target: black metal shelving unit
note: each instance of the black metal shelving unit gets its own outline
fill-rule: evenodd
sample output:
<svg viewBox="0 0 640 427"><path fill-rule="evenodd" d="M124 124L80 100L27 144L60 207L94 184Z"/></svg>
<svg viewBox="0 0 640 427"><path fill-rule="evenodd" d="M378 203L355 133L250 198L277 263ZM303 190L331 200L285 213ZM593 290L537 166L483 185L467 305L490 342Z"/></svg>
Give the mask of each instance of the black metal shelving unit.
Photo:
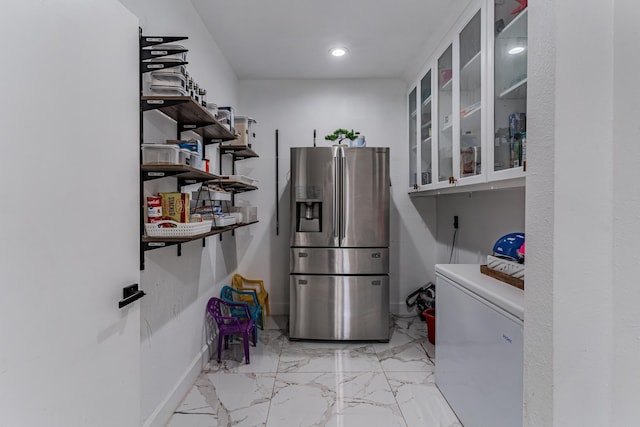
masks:
<svg viewBox="0 0 640 427"><path fill-rule="evenodd" d="M139 80L140 102L139 116L140 134L140 145L144 144L143 114L148 111L158 111L176 122L176 138L180 140L182 132L193 131L202 137L203 146L214 144L221 144L220 154L232 153L234 161L258 156L250 147L223 145L221 143L234 140L236 136L216 119L207 109L197 103L189 96L143 96L143 77L145 73L178 66L187 65L186 61L162 61L163 57L177 53L187 52L182 48L151 48L154 46L188 39L188 37L176 36L144 36L140 29L140 75ZM172 177L177 178L177 192L185 185L197 183L213 183L231 192L232 201L236 192L255 190L258 187L235 182L226 182L218 175L183 165L142 164L142 151L140 153L140 270L144 269L146 251L163 247L177 245L180 257L182 243L203 239L203 247L205 243L204 238L234 230L257 222L246 223L213 229L209 232L195 236L180 238L167 238L149 237L145 235L144 216L145 205L144 196L144 182L151 180Z"/></svg>
<svg viewBox="0 0 640 427"><path fill-rule="evenodd" d="M232 175L235 175L236 170L235 161L260 157L249 145L227 144L219 144L219 150L220 154L219 159L219 171L221 171L221 177L225 176L222 172L222 155L232 155ZM258 187L238 181L225 180L221 178L219 182L222 184L223 188L232 190L232 205L235 206L235 194L237 193L256 190ZM234 231L232 229L232 235L234 235ZM220 240L223 238L220 235Z"/></svg>

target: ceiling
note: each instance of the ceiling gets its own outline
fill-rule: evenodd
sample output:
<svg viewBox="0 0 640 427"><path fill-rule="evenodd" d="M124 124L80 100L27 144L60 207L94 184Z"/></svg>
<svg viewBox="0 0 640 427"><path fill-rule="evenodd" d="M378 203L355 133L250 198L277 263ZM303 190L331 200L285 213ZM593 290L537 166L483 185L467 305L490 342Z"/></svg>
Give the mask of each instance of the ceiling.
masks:
<svg viewBox="0 0 640 427"><path fill-rule="evenodd" d="M413 79L470 0L191 0L239 79L322 79L345 78L396 78ZM328 50L335 46L347 46L349 54L341 58L330 57Z"/></svg>

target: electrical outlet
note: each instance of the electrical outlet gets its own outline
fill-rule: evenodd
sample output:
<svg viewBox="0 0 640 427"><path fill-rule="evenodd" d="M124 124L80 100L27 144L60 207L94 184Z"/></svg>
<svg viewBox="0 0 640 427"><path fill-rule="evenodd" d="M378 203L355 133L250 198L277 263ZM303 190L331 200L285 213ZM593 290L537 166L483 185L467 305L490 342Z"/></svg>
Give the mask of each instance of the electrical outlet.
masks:
<svg viewBox="0 0 640 427"><path fill-rule="evenodd" d="M457 215L454 216L454 221L453 223L454 229L458 229L459 225L459 220Z"/></svg>

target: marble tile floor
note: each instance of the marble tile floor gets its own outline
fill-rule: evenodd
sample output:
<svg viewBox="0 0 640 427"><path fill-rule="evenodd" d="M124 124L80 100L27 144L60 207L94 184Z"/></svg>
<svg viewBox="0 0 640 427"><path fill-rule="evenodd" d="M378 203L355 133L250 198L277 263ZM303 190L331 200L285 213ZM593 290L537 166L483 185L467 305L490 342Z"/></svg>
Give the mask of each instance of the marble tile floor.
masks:
<svg viewBox="0 0 640 427"><path fill-rule="evenodd" d="M399 426L409 427L420 426L462 426L434 383L434 347L427 341L426 324L418 318L393 318L392 335L389 343L358 343L289 341L286 336L287 316L271 316L264 331L259 331L259 343L250 349L251 364L245 365L241 341L237 340L223 353L221 364L216 363L214 348L212 359L170 419L167 427L263 426L269 427L328 426L344 427Z"/></svg>

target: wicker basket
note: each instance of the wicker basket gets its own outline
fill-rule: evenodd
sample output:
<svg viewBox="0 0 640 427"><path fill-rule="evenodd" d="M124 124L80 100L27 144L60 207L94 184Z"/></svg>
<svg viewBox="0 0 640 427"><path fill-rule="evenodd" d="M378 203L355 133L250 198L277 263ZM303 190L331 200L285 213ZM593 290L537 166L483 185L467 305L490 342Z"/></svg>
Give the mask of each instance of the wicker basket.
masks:
<svg viewBox="0 0 640 427"><path fill-rule="evenodd" d="M212 221L207 221L192 223L180 223L170 220L165 220L154 223L149 223L145 224L145 230L148 237L166 237L170 238L183 237L190 237L210 232L211 231Z"/></svg>

